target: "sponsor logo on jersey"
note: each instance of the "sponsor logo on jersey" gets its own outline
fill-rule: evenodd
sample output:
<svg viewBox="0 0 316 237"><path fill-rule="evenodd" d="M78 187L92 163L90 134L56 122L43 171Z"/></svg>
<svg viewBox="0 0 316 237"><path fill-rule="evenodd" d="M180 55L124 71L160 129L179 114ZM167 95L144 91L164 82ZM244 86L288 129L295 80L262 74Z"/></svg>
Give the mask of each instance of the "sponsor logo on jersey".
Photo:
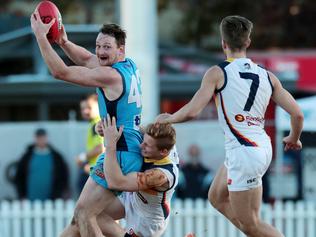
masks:
<svg viewBox="0 0 316 237"><path fill-rule="evenodd" d="M251 122L248 121L247 124L249 126L260 126L260 124L258 124Z"/></svg>
<svg viewBox="0 0 316 237"><path fill-rule="evenodd" d="M239 114L235 115L235 120L238 122L242 122L246 121L248 126L261 126L264 122L264 118L260 117L255 117L247 115L248 116L243 116L242 114Z"/></svg>
<svg viewBox="0 0 316 237"><path fill-rule="evenodd" d="M138 126L141 124L141 115L135 115L134 118L135 125Z"/></svg>
<svg viewBox="0 0 316 237"><path fill-rule="evenodd" d="M105 179L105 175L104 175L103 171L102 171L99 169L95 169L95 171L94 171L96 175L103 179Z"/></svg>
<svg viewBox="0 0 316 237"><path fill-rule="evenodd" d="M238 122L243 122L245 119L243 115L242 114L239 114L235 115L235 120Z"/></svg>
<svg viewBox="0 0 316 237"><path fill-rule="evenodd" d="M263 123L264 122L264 118L260 117L258 117L246 116L246 120L248 121L255 122Z"/></svg>
<svg viewBox="0 0 316 237"><path fill-rule="evenodd" d="M246 116L247 125L250 126L261 126L264 122L264 118L260 117L258 117Z"/></svg>

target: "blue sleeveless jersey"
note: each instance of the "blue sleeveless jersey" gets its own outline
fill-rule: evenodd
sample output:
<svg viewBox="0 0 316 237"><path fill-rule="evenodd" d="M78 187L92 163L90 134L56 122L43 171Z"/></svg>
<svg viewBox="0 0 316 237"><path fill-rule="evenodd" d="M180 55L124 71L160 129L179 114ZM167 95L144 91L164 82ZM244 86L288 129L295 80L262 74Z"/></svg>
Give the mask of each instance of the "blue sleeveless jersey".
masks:
<svg viewBox="0 0 316 237"><path fill-rule="evenodd" d="M123 91L121 95L118 99L111 101L107 99L102 88L97 88L99 109L100 117L105 118L108 112L111 117L115 116L117 124L117 127L124 126L123 133L117 144L117 151L128 151L141 153L139 146L142 141L142 136L139 130L139 126L141 122L142 103L141 98L141 81L139 76L139 72L134 62L130 59L126 58L125 61L118 62L112 65L112 68L115 68L120 74L122 78L123 87Z"/></svg>

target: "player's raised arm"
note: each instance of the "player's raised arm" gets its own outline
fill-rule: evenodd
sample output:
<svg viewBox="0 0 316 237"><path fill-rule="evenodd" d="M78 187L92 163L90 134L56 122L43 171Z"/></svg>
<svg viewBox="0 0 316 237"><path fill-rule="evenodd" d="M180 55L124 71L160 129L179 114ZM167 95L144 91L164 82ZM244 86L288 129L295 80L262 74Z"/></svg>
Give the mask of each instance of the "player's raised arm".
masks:
<svg viewBox="0 0 316 237"><path fill-rule="evenodd" d="M169 116L163 114L157 117L157 122L163 122L178 123L194 119L203 109L210 101L213 95L215 90L219 85L224 78L222 70L219 67L215 66L209 69L205 74L202 80L201 85L199 89L195 94L189 103L173 114Z"/></svg>
<svg viewBox="0 0 316 237"><path fill-rule="evenodd" d="M272 96L272 98L276 104L283 108L287 112L290 114L291 120L291 128L289 136L285 137L283 141L284 141L285 145L285 150L292 149L296 150L302 148L302 145L299 139L303 128L303 124L304 116L299 106L295 100L289 92L283 88L280 82L273 73L269 72L270 77L274 90Z"/></svg>
<svg viewBox="0 0 316 237"><path fill-rule="evenodd" d="M63 24L59 35L55 42L62 48L65 53L76 65L90 68L94 68L99 66L98 60L95 54L94 54L82 47L72 42L68 39L65 29Z"/></svg>
<svg viewBox="0 0 316 237"><path fill-rule="evenodd" d="M54 22L54 20L47 24L44 24L41 20L38 12L36 10L31 17L31 24L32 28L37 40L41 53L50 71L55 78L65 81L85 86L98 87L104 87L116 83L120 77L120 74L116 70L112 68L107 66L99 67L94 69L90 69L85 67L75 66L67 66L54 50L49 42L46 37L47 33Z"/></svg>

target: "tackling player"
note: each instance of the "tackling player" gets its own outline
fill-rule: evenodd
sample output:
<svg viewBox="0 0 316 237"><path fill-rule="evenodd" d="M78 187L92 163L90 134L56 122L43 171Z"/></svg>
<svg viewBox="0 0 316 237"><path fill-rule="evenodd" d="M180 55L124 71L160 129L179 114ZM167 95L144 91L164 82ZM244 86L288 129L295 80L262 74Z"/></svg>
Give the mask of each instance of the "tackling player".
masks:
<svg viewBox="0 0 316 237"><path fill-rule="evenodd" d="M123 174L119 165L120 155L116 150L116 144L120 137L123 131L123 127L117 128L115 118L108 115L104 123L103 127L98 126L98 132L105 137L106 143L105 176L110 189L125 191L119 196L111 200L111 208L106 210L98 216L98 223L102 231L105 236L124 237L132 236L153 237L158 237L162 235L166 229L169 221L170 208L170 202L178 181L178 165L179 161L175 146L176 133L174 128L169 124L150 124L146 127L143 141L141 144L141 152L144 157L144 162L140 172L133 172L126 175ZM126 224L125 230L113 220L125 218Z"/></svg>

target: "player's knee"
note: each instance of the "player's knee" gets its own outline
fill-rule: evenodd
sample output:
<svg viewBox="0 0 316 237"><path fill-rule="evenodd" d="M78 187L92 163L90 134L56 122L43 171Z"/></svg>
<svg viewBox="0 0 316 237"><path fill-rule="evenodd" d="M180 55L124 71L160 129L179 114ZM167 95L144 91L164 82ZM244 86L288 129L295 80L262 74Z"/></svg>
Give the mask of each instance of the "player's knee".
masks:
<svg viewBox="0 0 316 237"><path fill-rule="evenodd" d="M216 192L213 191L212 187L211 187L208 192L208 199L210 203L213 207L215 207L217 203L217 197Z"/></svg>
<svg viewBox="0 0 316 237"><path fill-rule="evenodd" d="M215 209L217 205L217 201L215 195L213 195L209 193L208 198L209 201L211 205L212 205Z"/></svg>
<svg viewBox="0 0 316 237"><path fill-rule="evenodd" d="M220 211L225 207L227 200L225 198L221 198L219 194L218 196L218 193L211 189L210 189L208 193L208 199L211 205L216 209Z"/></svg>
<svg viewBox="0 0 316 237"><path fill-rule="evenodd" d="M258 234L259 220L256 218L248 218L244 220L239 220L239 223L240 221L242 231L248 236L256 236L257 232Z"/></svg>

